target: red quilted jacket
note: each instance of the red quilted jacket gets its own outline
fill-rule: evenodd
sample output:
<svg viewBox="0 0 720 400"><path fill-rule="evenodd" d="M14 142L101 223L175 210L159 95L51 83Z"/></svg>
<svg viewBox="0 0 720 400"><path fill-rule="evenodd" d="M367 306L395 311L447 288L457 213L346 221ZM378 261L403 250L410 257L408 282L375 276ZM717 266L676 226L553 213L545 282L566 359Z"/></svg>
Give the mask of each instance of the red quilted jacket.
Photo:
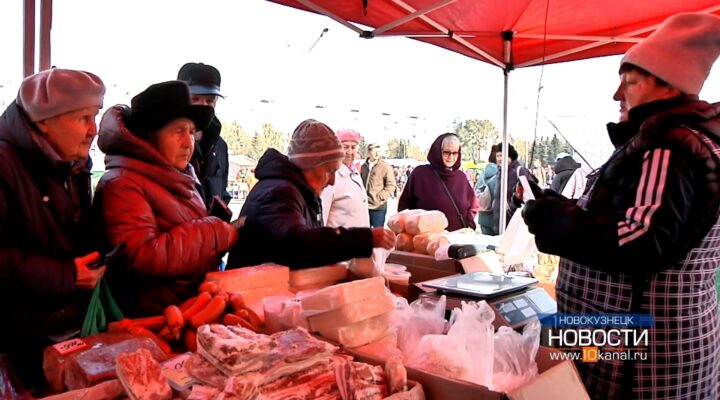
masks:
<svg viewBox="0 0 720 400"><path fill-rule="evenodd" d="M98 145L106 155L106 171L97 187L94 206L110 245L123 241L127 243L123 259L108 267L108 281L124 312L130 316L157 315L166 305L177 304L195 293L206 272L217 269L221 257L230 247L230 225L208 215L202 200L195 187L196 179L192 169L182 172L171 166L150 143L137 137L126 128L122 118L128 109L124 106L115 106L105 113L100 124Z"/></svg>

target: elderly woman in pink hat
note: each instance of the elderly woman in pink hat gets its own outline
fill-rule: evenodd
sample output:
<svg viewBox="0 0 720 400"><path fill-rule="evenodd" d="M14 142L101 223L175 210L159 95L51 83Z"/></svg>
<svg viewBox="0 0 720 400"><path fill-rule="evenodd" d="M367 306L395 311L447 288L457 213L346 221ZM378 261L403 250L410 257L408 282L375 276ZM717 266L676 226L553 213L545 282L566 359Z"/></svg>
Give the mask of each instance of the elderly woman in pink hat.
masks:
<svg viewBox="0 0 720 400"><path fill-rule="evenodd" d="M337 131L336 135L341 143L344 154L341 166L335 173L335 184L325 188L321 195L323 214L323 220L326 226L333 227L370 227L366 192L358 169L354 162L357 157L357 152L361 137L360 133L352 129L342 129Z"/></svg>

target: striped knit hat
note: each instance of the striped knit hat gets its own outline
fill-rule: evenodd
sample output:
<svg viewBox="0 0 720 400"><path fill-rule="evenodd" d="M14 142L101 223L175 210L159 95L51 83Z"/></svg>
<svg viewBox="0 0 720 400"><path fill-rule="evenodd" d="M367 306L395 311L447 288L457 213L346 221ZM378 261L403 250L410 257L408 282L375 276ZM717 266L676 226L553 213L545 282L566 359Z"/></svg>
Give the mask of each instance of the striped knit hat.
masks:
<svg viewBox="0 0 720 400"><path fill-rule="evenodd" d="M300 123L295 130L292 136L288 151L288 157L290 161L302 169L310 169L331 161L340 160L344 158L344 154L341 144L330 127L311 118Z"/></svg>

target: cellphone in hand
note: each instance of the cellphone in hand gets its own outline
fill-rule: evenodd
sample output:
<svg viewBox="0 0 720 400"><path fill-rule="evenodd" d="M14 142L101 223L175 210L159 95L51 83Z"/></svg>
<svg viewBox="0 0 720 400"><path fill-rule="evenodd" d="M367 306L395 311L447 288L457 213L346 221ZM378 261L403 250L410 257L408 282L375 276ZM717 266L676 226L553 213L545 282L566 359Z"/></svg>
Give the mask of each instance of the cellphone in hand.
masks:
<svg viewBox="0 0 720 400"><path fill-rule="evenodd" d="M96 269L108 264L112 259L119 255L122 250L126 247L126 242L121 242L116 245L108 252L104 254L96 261L87 265L87 269Z"/></svg>
<svg viewBox="0 0 720 400"><path fill-rule="evenodd" d="M210 208L209 212L211 216L217 217L226 222L230 222L233 214L227 205L218 195L213 196L210 204Z"/></svg>

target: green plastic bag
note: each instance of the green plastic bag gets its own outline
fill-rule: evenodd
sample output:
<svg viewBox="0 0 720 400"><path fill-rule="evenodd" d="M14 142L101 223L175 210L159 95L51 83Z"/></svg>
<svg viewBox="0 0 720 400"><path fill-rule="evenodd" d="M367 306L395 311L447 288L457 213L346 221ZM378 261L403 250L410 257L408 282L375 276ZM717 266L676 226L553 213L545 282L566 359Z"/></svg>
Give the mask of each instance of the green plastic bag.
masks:
<svg viewBox="0 0 720 400"><path fill-rule="evenodd" d="M81 337L93 335L107 331L108 315L111 321L117 321L125 318L117 305L110 291L105 279L101 277L93 292L81 331Z"/></svg>

